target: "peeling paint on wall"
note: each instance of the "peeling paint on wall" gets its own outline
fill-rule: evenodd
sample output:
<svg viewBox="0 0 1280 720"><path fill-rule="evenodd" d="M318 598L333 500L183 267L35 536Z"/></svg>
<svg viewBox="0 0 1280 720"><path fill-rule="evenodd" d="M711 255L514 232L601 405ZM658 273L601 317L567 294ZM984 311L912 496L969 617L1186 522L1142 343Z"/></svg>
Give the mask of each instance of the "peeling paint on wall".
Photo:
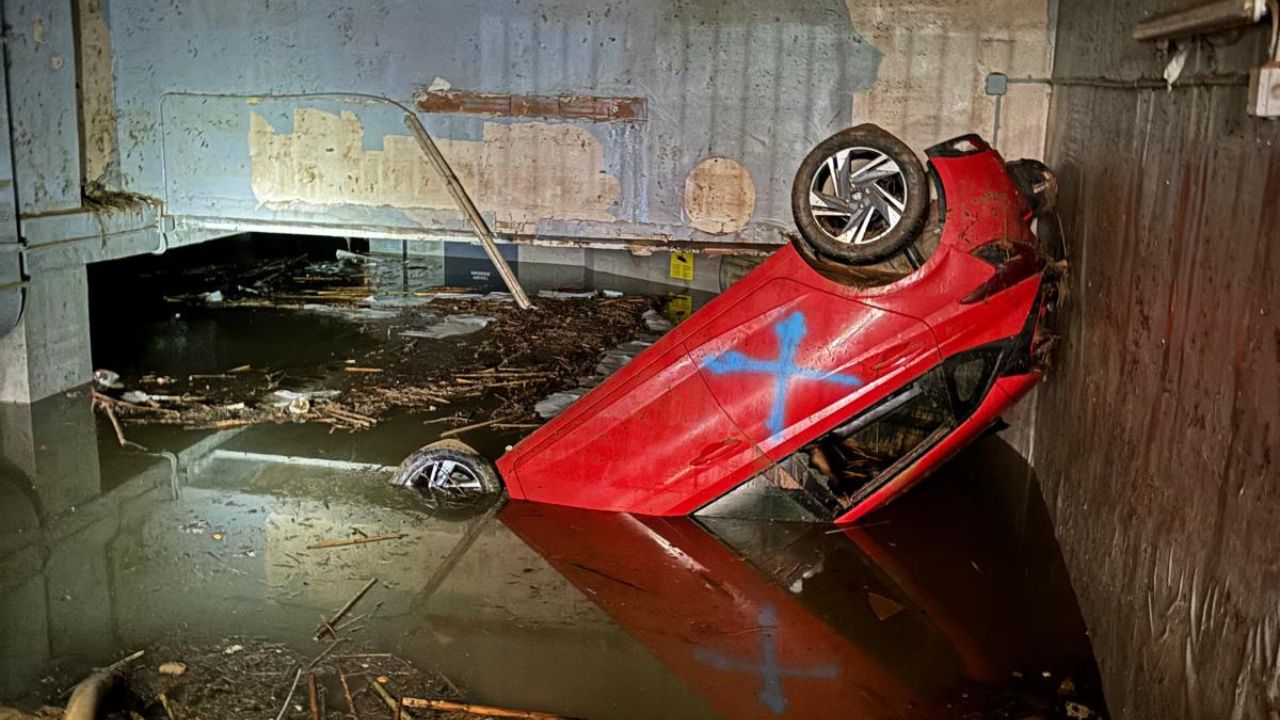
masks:
<svg viewBox="0 0 1280 720"><path fill-rule="evenodd" d="M755 209L756 189L748 171L741 163L729 158L714 157L701 161L689 175L685 182L684 206L691 223L696 229L713 234L724 234L736 232L745 228Z"/></svg>
<svg viewBox="0 0 1280 720"><path fill-rule="evenodd" d="M103 11L102 0L77 0L79 32L78 58L80 74L80 93L83 146L82 158L85 185L102 182L117 152L116 111L114 92L113 61L111 34Z"/></svg>
<svg viewBox="0 0 1280 720"><path fill-rule="evenodd" d="M994 99L984 93L985 76L994 71L1018 77L1047 77L1052 67L1049 0L927 0L923 2L900 2L896 0L846 0L854 28L883 54L877 81L868 91L854 95L854 121L879 123L918 150L957 135L976 131L990 139L994 123ZM1042 157L1049 96L1046 85L1013 85L1003 102L999 148L1006 157Z"/></svg>
<svg viewBox="0 0 1280 720"><path fill-rule="evenodd" d="M252 113L248 138L253 192L261 203L388 206L404 209L451 210L456 207L443 181L429 165L411 135L384 135L381 150L365 149L363 124L352 111L335 114L310 107L295 110L293 133L279 133L257 112ZM525 123L517 124L485 123L481 141L436 138L437 144L481 210L493 213L499 222L520 223L544 219L613 221L610 209L619 197L619 182L605 171L602 143L587 130L572 124Z"/></svg>

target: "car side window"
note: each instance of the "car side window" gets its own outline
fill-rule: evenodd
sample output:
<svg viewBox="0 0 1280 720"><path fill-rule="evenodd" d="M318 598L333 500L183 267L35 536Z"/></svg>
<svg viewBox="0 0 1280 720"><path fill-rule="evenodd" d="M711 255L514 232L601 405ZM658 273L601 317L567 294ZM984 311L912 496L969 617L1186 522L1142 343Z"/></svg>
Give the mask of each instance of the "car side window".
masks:
<svg viewBox="0 0 1280 720"><path fill-rule="evenodd" d="M842 514L909 465L956 424L948 389L942 368L936 368L809 445L775 463L698 513L708 516L830 520Z"/></svg>
<svg viewBox="0 0 1280 720"><path fill-rule="evenodd" d="M830 480L830 487L843 506L848 507L859 501L891 476L895 466L908 463L939 434L951 426L952 413L939 370L934 370L807 448L812 464Z"/></svg>
<svg viewBox="0 0 1280 720"><path fill-rule="evenodd" d="M956 413L959 418L966 418L980 403L991 383L1000 354L998 349L988 347L966 352L948 359L944 365L953 389Z"/></svg>

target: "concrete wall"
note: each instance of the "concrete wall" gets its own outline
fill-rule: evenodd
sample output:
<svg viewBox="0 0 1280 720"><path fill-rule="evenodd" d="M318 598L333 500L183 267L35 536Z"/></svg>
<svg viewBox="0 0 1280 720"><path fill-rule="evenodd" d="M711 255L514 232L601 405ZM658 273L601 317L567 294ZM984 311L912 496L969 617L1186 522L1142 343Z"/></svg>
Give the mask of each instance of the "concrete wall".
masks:
<svg viewBox="0 0 1280 720"><path fill-rule="evenodd" d="M1147 0L1131 3L1085 0L1061 6L1048 158L1061 177L1063 222L1070 245L1071 295L1057 368L1040 394L1034 461L1096 650L1110 707L1116 718L1265 718L1280 715L1276 678L1280 676L1280 507L1275 460L1280 433L1280 122L1247 118L1243 71L1264 62L1267 27L1182 45L1191 49L1182 78L1173 89L1124 87L1126 81L1160 77L1169 56L1130 39L1134 24L1149 14L1181 5L1177 0Z"/></svg>
<svg viewBox="0 0 1280 720"><path fill-rule="evenodd" d="M84 265L249 230L424 240L469 236L464 221L404 128L402 110L384 99L442 109L421 116L497 230L561 244L604 239L650 251L666 242L737 249L740 243L777 242L791 225L788 195L794 169L814 142L857 121L879 121L920 147L960 132L991 131L995 104L981 90L988 71L1035 77L1048 68L1051 0L978 5L972 0L893 4L876 0L821 0L817 3L551 0L466 2L243 0L3 0L8 111L13 153L0 178L12 177L24 279L50 290L62 285L38 276L78 271ZM87 379L87 346L78 358L54 358L51 348L75 352L84 312L77 292L31 299L45 309L66 309L23 323L25 338L0 346L0 401L26 401ZM1039 155L1045 114L1043 90L1021 85L1006 101L1001 146L1011 156ZM0 215L0 326L12 325L18 274ZM430 105L431 88L461 92L470 101Z"/></svg>
<svg viewBox="0 0 1280 720"><path fill-rule="evenodd" d="M795 168L806 151L825 135L860 120L880 121L922 146L956 133L991 130L994 104L980 90L987 71L1044 76L1050 57L1048 0L987 7L965 0L900 5L852 0L782 4L760 0L691 3L565 0L420 3L384 0L361 4L95 0L95 47L110 47L115 75L90 84L115 94L114 137L98 129L84 159L110 185L162 199L169 215L243 221L445 230L464 228L443 186L421 159L396 107L360 100L296 96L305 93L361 92L411 104L416 92L433 83L456 91L525 98L573 95L640 99L646 106L642 117L602 122L573 116L529 117L509 108L488 116L464 112L426 113L425 121L492 222L506 231L580 237L643 236L711 239L722 234L777 241L777 228L790 226L788 191ZM1010 98L1008 147L1015 155L1039 155L1046 104L1043 89L1028 89L1026 98Z"/></svg>
<svg viewBox="0 0 1280 720"><path fill-rule="evenodd" d="M1052 65L1055 0L846 0L855 29L882 54L877 80L867 89L854 95L854 118L877 122L919 149L964 133L977 132L991 140L996 122L996 105L984 90L987 74L998 71L1016 79L1047 79ZM1002 103L997 148L1008 158L1042 158L1050 91L1046 83L1012 84Z"/></svg>

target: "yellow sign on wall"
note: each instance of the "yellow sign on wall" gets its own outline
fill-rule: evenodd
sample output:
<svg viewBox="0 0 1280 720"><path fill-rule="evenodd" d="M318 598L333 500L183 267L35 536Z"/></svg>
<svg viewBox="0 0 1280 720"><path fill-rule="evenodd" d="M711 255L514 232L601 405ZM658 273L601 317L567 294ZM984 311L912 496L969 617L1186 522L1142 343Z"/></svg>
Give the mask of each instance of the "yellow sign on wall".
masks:
<svg viewBox="0 0 1280 720"><path fill-rule="evenodd" d="M690 252L673 252L670 257L670 277L676 279L691 281L693 279L694 265L694 253Z"/></svg>

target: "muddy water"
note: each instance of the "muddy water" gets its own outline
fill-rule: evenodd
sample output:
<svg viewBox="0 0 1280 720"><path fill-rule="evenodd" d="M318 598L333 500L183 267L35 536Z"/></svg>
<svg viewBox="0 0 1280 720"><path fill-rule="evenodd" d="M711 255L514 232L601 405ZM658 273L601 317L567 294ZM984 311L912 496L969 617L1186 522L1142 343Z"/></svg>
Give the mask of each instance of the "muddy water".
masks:
<svg viewBox="0 0 1280 720"><path fill-rule="evenodd" d="M140 648L234 643L236 638L261 638L315 654L317 626L372 577L378 582L352 614L366 616L341 631L355 647L394 654L449 678L470 701L592 718L809 717L1016 717L1061 715L1068 700L1102 708L1087 638L1031 473L1018 455L998 437L980 442L902 500L853 528L717 519L653 519L514 503L448 516L433 514L418 495L387 486L388 468L432 434L412 413L357 434L330 434L324 426L286 425L200 433L165 427L130 430L150 453L122 449L81 391L23 408L6 408L0 427L0 705L37 706L87 672ZM209 312L176 324L159 312L147 327L113 349L122 366L171 361L174 372L191 372L218 345L284 362L360 340L343 321L301 313ZM468 436L482 451L495 456L522 431ZM187 352L146 350L176 342L181 326L207 327ZM307 549L313 543L362 535L399 538L347 547Z"/></svg>

